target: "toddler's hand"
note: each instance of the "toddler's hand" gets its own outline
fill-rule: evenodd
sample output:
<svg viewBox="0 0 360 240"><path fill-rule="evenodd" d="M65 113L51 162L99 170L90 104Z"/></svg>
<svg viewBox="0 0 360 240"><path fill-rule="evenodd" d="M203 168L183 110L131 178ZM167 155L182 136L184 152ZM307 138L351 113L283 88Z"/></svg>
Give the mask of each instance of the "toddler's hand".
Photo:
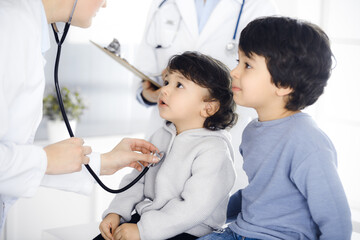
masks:
<svg viewBox="0 0 360 240"><path fill-rule="evenodd" d="M138 229L137 224L124 223L117 228L114 233L113 236L115 240L140 240L140 234Z"/></svg>
<svg viewBox="0 0 360 240"><path fill-rule="evenodd" d="M116 229L120 223L120 217L119 215L114 213L109 213L100 224L99 227L99 229L103 238L106 240L113 240L113 236L112 231L113 233L115 228Z"/></svg>

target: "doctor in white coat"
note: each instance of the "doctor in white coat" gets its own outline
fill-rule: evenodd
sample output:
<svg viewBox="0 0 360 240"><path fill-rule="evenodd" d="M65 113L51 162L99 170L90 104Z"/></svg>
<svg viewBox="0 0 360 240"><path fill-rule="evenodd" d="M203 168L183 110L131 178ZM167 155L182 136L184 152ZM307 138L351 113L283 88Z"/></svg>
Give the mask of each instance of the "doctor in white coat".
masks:
<svg viewBox="0 0 360 240"><path fill-rule="evenodd" d="M256 18L263 16L275 15L278 11L274 3L270 0L154 0L149 11L145 32L134 65L142 71L154 79L162 85L161 73L167 65L168 60L172 55L181 53L187 50L192 51L197 51L211 56L223 62L232 70L237 64L237 47L240 34L242 30L248 23ZM238 189L247 185L247 179L242 170L242 159L238 149L241 142L242 131L250 120L256 117L256 112L252 109L242 107L238 106L237 111L239 118L238 122L230 131L232 138L232 143L235 149L236 168L239 174L234 189ZM155 106L160 90L156 90L150 82L145 81L137 91L137 98L140 103L147 107ZM157 107L153 107L148 126L148 131L147 135L149 136L162 124L162 120L159 115Z"/></svg>
<svg viewBox="0 0 360 240"><path fill-rule="evenodd" d="M72 24L80 27L87 27L91 25L91 20L98 9L106 4L106 0L78 0L76 5L75 0L0 0L0 7L0 234L4 224L6 215L11 205L20 197L32 197L40 185L87 194L92 190L93 180L89 173L81 167L83 163L88 163L97 174L111 174L125 166L138 167L137 160L151 162L155 160L153 156L147 153L158 150L155 146L143 140L133 139L124 139L110 152L103 154L93 153L90 157L85 155L91 154L91 148L83 145L84 141L79 138L72 138L42 148L33 144L35 133L42 117L42 101L45 83L43 66L44 62L43 53L50 47L48 23L57 22L67 22L74 6L76 6L73 18ZM133 151L141 151L146 154L137 153ZM62 175L45 175L47 174L64 174Z"/></svg>

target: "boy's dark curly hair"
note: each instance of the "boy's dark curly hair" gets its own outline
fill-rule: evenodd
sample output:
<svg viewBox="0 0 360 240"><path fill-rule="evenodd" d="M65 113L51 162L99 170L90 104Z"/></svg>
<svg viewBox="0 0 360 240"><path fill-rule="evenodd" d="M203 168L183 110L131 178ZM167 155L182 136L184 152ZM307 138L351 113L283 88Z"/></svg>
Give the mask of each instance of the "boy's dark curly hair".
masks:
<svg viewBox="0 0 360 240"><path fill-rule="evenodd" d="M187 51L180 55L175 55L170 59L166 70L170 73L176 71L180 73L186 78L201 86L209 90L210 96L203 101L219 101L219 108L216 113L205 120L203 127L210 130L215 130L224 129L228 127L232 127L237 121L237 114L235 113L236 105L233 99L233 94L231 90L231 79L229 70L222 62L200 53Z"/></svg>
<svg viewBox="0 0 360 240"><path fill-rule="evenodd" d="M293 90L289 97L285 108L292 111L300 110L316 102L319 97L323 92L331 73L332 67L332 59L333 55L331 50L328 36L316 25L298 20L284 17L266 17L257 19L249 23L242 31L239 43L239 49L249 57L253 54L256 54L265 57L268 69L271 75L273 83L278 87L289 87Z"/></svg>

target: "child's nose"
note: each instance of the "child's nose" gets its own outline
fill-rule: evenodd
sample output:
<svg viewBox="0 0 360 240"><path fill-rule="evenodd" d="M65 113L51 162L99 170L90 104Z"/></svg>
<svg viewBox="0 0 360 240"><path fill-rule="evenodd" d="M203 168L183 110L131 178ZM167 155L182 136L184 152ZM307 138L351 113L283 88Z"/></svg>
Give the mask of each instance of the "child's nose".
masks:
<svg viewBox="0 0 360 240"><path fill-rule="evenodd" d="M167 84L166 86L162 86L160 90L160 93L163 95L168 95L168 89Z"/></svg>
<svg viewBox="0 0 360 240"><path fill-rule="evenodd" d="M238 79L240 76L240 70L238 66L236 67L235 68L231 70L230 75L232 78L233 79Z"/></svg>

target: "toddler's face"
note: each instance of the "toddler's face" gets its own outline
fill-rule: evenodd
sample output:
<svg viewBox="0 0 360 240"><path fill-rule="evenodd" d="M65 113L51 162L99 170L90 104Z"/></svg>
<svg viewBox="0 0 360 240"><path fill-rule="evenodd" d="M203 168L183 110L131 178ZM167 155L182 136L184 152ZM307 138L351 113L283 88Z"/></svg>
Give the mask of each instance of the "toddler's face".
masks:
<svg viewBox="0 0 360 240"><path fill-rule="evenodd" d="M190 129L195 128L201 118L203 120L200 114L201 111L204 107L205 102L203 101L207 95L209 97L209 91L205 88L198 85L192 81L187 79L179 72L176 71L171 73L166 73L164 80L164 85L161 89L158 101L158 106L161 117L165 119L174 123L177 128L186 129Z"/></svg>
<svg viewBox="0 0 360 240"><path fill-rule="evenodd" d="M273 97L277 95L275 93L276 87L272 82L270 73L267 68L266 62L264 57L254 54L248 57L240 50L238 52L239 60L238 64L235 69L231 70L231 76L233 80L232 85L233 97L236 104L247 107L251 107L258 110L272 103Z"/></svg>

